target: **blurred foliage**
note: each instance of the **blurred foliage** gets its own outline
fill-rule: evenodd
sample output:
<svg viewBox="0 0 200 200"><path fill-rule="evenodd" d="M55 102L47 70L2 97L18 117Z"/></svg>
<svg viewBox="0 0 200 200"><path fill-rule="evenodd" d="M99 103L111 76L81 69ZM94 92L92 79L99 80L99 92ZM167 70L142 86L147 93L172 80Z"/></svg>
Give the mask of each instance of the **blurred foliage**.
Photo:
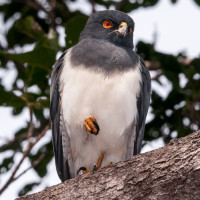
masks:
<svg viewBox="0 0 200 200"><path fill-rule="evenodd" d="M23 196L23 195L27 194L27 192L31 191L34 187L35 186L39 185L41 183L37 182L33 182L33 183L28 184L19 191L19 196Z"/></svg>
<svg viewBox="0 0 200 200"><path fill-rule="evenodd" d="M167 81L167 85L171 85L172 88L166 98L162 98L159 92L153 90L152 93L152 103L151 103L153 118L146 126L145 140L150 141L159 137L163 137L164 141L167 142L176 136L178 137L182 137L190 133L199 129L200 125L200 112L199 114L200 106L200 97L198 85L199 85L200 73L200 58L193 59L188 61L186 57L181 53L176 56L162 53L155 50L153 44L146 44L143 42L139 42L137 45L137 53L144 57L145 61L149 61L154 65L150 71L156 71L160 70L163 72L153 81L162 86L162 81L160 80L164 77Z"/></svg>
<svg viewBox="0 0 200 200"><path fill-rule="evenodd" d="M43 131L45 126L49 123L49 117L47 113L49 108L49 84L48 80L58 52L63 51L77 43L79 35L85 24L88 17L84 14L82 10L71 10L69 5L76 4L76 0L46 0L42 1L30 0L11 0L4 3L0 3L0 13L3 17L3 21L8 30L3 32L5 38L6 44L0 44L0 70L9 70L9 66L13 64L16 71L16 76L9 90L6 87L2 82L4 77L0 78L0 106L10 107L14 116L20 114L26 109L32 112L29 114L35 116L33 132L30 139L27 135L29 131L31 122L27 120L27 125L16 131L13 140L6 143L0 146L0 150L1 154L8 151L13 153L9 156L4 158L0 166L0 174L13 171L14 158L17 152L23 153L25 143L32 138L36 138ZM153 118L146 126L145 140L150 141L163 136L165 143L175 136L180 137L199 129L200 113L200 95L199 91L200 67L200 57L187 62L187 58L184 54L172 55L162 53L156 51L153 44L148 44L141 41L136 45L136 51L149 63L149 68L155 76L152 82L157 84L163 87L163 79L167 80L167 84L172 88L166 98L163 98L161 94L156 90L152 90L152 96L151 111ZM160 0L145 0L141 1L123 0L119 1L105 0L95 0L86 2L91 5L91 12L95 12L96 5L103 6L108 9L113 6L117 9L127 13L135 9L143 7L146 8L156 5ZM35 172L42 178L47 174L47 166L53 157L53 148L50 140L36 150L29 152L28 157L31 163L37 163L34 167ZM31 182L27 185L23 185L18 195L23 195L32 190L34 186L40 185L40 182ZM65 43L65 47L59 43L59 28L63 28L66 34ZM26 51L27 46L32 46L32 51ZM174 4L178 0L168 0ZM200 1L194 0L197 5L200 5ZM181 84L183 77L186 83Z"/></svg>

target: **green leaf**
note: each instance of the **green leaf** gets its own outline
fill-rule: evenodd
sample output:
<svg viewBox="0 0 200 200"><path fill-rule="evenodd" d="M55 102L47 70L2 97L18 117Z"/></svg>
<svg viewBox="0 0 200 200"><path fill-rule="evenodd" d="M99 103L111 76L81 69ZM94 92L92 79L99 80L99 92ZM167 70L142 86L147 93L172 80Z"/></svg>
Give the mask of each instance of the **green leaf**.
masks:
<svg viewBox="0 0 200 200"><path fill-rule="evenodd" d="M14 17L12 16L16 13L20 13L18 12L22 9L23 5L24 4L20 4L12 1L12 3L7 1L7 3L4 3L4 4L0 6L0 12L4 13L3 17L4 19L4 21L6 21L12 17Z"/></svg>
<svg viewBox="0 0 200 200"><path fill-rule="evenodd" d="M137 9L141 7L145 7L145 8L149 7L154 6L160 1L158 0L147 0L139 1L135 1L132 3L131 1L127 0L122 3L120 2L121 4L118 9L119 9L124 12L127 13L131 12L133 10Z"/></svg>
<svg viewBox="0 0 200 200"><path fill-rule="evenodd" d="M83 29L85 25L88 18L87 16L83 15L78 15L74 17L67 22L65 27L66 29L66 36L67 34L66 41L66 47L69 48L73 46L78 43L80 33Z"/></svg>
<svg viewBox="0 0 200 200"><path fill-rule="evenodd" d="M30 183L24 186L23 189L21 189L18 193L19 196L22 196L26 194L34 188L34 186L36 186L40 184L40 182L34 182Z"/></svg>
<svg viewBox="0 0 200 200"><path fill-rule="evenodd" d="M172 3L177 3L177 0L171 0Z"/></svg>
<svg viewBox="0 0 200 200"><path fill-rule="evenodd" d="M6 53L0 50L0 56L2 56L8 59L21 63L27 63L44 69L48 71L50 71L51 67L54 63L55 61L56 51L47 47L42 46L38 46L32 51L24 53L18 54L16 54Z"/></svg>
<svg viewBox="0 0 200 200"><path fill-rule="evenodd" d="M0 165L0 174L3 173L4 173L11 169L14 162L13 158L15 157L13 155L9 157L4 159L2 163Z"/></svg>
<svg viewBox="0 0 200 200"><path fill-rule="evenodd" d="M15 30L21 33L22 33L27 36L34 39L42 39L40 38L44 37L44 32L41 27L34 19L32 16L28 16L24 19L21 18L15 22L14 26Z"/></svg>
<svg viewBox="0 0 200 200"><path fill-rule="evenodd" d="M39 87L40 93L48 87L48 80L47 76L49 75L50 71L50 69L49 68L47 72L47 69L42 69L37 67L31 66L33 65L28 65L28 67L26 69L25 73L25 77L24 79L28 87L32 86L33 85L37 85Z"/></svg>
<svg viewBox="0 0 200 200"><path fill-rule="evenodd" d="M200 6L200 0L194 0L195 3L199 6Z"/></svg>
<svg viewBox="0 0 200 200"><path fill-rule="evenodd" d="M45 108L49 108L50 106L50 100L48 99L40 99L36 102L35 103L34 108L39 109Z"/></svg>
<svg viewBox="0 0 200 200"><path fill-rule="evenodd" d="M42 154L45 152L45 155L41 162L36 166L35 165L34 169L38 174L40 177L44 177L47 173L47 167L49 163L53 157L54 153L53 155L53 148L51 140L49 143L44 145L44 146L40 148L38 152L34 155L30 155L29 157L31 162L33 162L37 160L40 156Z"/></svg>
<svg viewBox="0 0 200 200"><path fill-rule="evenodd" d="M101 0L94 0L95 3L105 6L108 10L111 5L117 3L115 1L105 0L107 1Z"/></svg>
<svg viewBox="0 0 200 200"><path fill-rule="evenodd" d="M0 87L0 92L1 96L0 101L0 106L6 106L17 107L21 107L25 106L25 102L19 97L14 94L13 92L7 91L1 86Z"/></svg>
<svg viewBox="0 0 200 200"><path fill-rule="evenodd" d="M9 47L13 47L17 44L19 45L23 45L28 43L32 43L36 41L40 40L44 37L46 37L46 36L40 25L36 22L32 16L28 16L25 18L21 18L15 21L14 25L9 29L7 37L8 41Z"/></svg>

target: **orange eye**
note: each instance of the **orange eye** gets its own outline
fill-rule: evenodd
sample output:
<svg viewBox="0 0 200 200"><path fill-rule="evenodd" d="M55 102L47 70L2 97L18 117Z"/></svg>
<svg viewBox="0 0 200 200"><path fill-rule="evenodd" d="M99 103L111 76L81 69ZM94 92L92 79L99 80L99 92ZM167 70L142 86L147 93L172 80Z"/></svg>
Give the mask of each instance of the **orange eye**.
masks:
<svg viewBox="0 0 200 200"><path fill-rule="evenodd" d="M109 20L107 20L103 22L103 27L106 28L111 28L113 25L111 21Z"/></svg>

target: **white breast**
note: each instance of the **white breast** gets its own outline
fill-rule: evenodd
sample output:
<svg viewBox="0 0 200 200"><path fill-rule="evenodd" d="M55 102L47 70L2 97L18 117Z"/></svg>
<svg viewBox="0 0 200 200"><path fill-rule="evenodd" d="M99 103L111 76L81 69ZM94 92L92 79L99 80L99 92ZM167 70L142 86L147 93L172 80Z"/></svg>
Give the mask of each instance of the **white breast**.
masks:
<svg viewBox="0 0 200 200"><path fill-rule="evenodd" d="M102 165L103 166L110 162L115 162L125 159L127 152L127 137L125 134L125 130L134 122L137 117L137 97L139 93L141 77L139 69L139 66L133 70L123 73L116 73L115 75L107 76L101 72L94 72L89 69L81 67L71 67L70 58L70 52L69 50L65 57L63 70L60 78L62 94L62 104L63 114L68 134L69 134L74 164L74 169L75 173L82 166L92 169L98 158L101 152L105 152L105 156ZM97 136L89 134L87 139L87 133L83 123L85 119L92 116L95 117L100 128L100 132Z"/></svg>

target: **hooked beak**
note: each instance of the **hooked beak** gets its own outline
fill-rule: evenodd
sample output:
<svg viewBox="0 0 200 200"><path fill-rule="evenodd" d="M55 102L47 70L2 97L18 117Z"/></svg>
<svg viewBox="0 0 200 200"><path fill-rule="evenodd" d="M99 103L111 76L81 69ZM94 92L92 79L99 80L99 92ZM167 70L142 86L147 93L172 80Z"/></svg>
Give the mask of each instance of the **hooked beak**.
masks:
<svg viewBox="0 0 200 200"><path fill-rule="evenodd" d="M128 26L126 22L121 22L121 23L118 28L119 29L115 31L118 33L119 33L119 34L124 36L124 38L127 34L128 30Z"/></svg>

